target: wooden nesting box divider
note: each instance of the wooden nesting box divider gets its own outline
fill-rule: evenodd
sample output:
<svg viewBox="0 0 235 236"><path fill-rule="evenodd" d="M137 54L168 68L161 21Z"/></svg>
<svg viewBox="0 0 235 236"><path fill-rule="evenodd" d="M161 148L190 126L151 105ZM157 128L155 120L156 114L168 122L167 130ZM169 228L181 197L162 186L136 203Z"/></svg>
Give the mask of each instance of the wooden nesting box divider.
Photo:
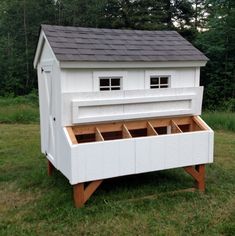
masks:
<svg viewBox="0 0 235 236"><path fill-rule="evenodd" d="M71 126L67 127L68 133L73 144L77 144L89 142L105 141L110 140L132 138L149 136L169 134L173 134L205 130L208 130L207 126L206 126L196 117L181 117L179 118L167 118L146 120L132 121L126 121L120 122L95 124L83 125ZM94 137L93 139L91 138L90 139L87 137Z"/></svg>

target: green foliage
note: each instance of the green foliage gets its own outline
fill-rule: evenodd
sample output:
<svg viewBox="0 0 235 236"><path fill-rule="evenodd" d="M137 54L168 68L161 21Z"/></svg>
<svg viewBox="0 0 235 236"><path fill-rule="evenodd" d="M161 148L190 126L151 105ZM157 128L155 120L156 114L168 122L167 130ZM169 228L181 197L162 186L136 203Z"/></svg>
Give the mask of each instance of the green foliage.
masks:
<svg viewBox="0 0 235 236"><path fill-rule="evenodd" d="M13 97L7 97L9 98L4 97L0 97L0 123L32 123L39 122L38 96L34 93L29 94L25 96Z"/></svg>
<svg viewBox="0 0 235 236"><path fill-rule="evenodd" d="M182 168L117 178L104 181L82 209L75 209L72 200L72 188L66 179L59 171L55 171L51 177L46 176L46 158L40 153L39 128L38 124L28 125L0 124L0 205L1 209L0 236L23 235L127 235L234 235L235 217L234 211L235 197L234 185L235 173L235 134L228 132L215 132L215 163L206 166L206 194L183 192L177 192L177 190L193 187L194 183L191 177L184 172Z"/></svg>
<svg viewBox="0 0 235 236"><path fill-rule="evenodd" d="M202 83L205 87L204 108L214 110L219 109L235 97L235 26L235 2L230 0L144 0L60 0L0 0L0 96L8 96L9 94L20 95L24 95L29 93L33 90L37 89L37 83L36 72L33 67L33 58L37 43L40 24L44 23L48 24L71 25L75 26L117 28L142 29L152 30L171 29L176 30L193 43L208 56L210 60L205 68L203 68L201 73Z"/></svg>
<svg viewBox="0 0 235 236"><path fill-rule="evenodd" d="M205 93L204 106L208 109L215 110L223 106L229 100L235 97L235 25L235 2L230 0L218 1L209 1L211 5L208 11L210 14L208 17L208 22L206 26L208 30L202 32L197 36L196 43L206 54L210 60L205 68L202 69L201 78L202 84L206 87Z"/></svg>
<svg viewBox="0 0 235 236"><path fill-rule="evenodd" d="M202 117L211 128L215 130L225 130L235 132L235 113L224 112L220 112L216 111L217 112L204 112L202 115Z"/></svg>
<svg viewBox="0 0 235 236"><path fill-rule="evenodd" d="M28 94L29 92L37 87L36 73L33 67L33 59L38 37L39 28L41 23L55 23L54 4L54 0L38 0L40 1L25 0L21 1L17 0L2 0L0 3L0 63L0 77L1 75L0 84L0 96L8 95L10 93L17 95L21 95Z"/></svg>

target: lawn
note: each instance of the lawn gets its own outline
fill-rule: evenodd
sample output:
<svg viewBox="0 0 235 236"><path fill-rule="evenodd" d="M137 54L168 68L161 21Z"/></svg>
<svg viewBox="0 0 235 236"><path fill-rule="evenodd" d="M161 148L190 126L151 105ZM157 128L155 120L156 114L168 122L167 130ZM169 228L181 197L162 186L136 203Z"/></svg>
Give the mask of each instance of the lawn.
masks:
<svg viewBox="0 0 235 236"><path fill-rule="evenodd" d="M72 200L72 189L67 180L59 172L55 172L51 178L46 175L46 159L40 154L39 139L39 124L0 124L0 131L0 220L0 235L200 235L234 235L235 229L235 133L218 131L215 136L215 163L207 166L207 187L206 194L183 192L172 192L181 189L190 188L194 182L182 169L178 169L113 179L104 182L83 209L75 209ZM155 195L151 198L142 198L148 195Z"/></svg>

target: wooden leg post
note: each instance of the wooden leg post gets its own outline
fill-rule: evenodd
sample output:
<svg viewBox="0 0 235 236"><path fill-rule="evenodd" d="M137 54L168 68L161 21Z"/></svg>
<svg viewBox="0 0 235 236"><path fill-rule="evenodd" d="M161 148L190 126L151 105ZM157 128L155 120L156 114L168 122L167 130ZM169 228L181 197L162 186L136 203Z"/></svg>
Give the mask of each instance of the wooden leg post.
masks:
<svg viewBox="0 0 235 236"><path fill-rule="evenodd" d="M54 167L52 163L48 160L47 170L48 176L51 176L54 169Z"/></svg>
<svg viewBox="0 0 235 236"><path fill-rule="evenodd" d="M196 165L195 168L198 172L200 176L199 180L197 181L196 182L196 186L199 191L204 192L205 192L205 166L204 164L202 165Z"/></svg>
<svg viewBox="0 0 235 236"><path fill-rule="evenodd" d="M84 198L84 183L80 183L73 186L73 194L75 206L78 208L81 208L84 204L85 203Z"/></svg>
<svg viewBox="0 0 235 236"><path fill-rule="evenodd" d="M79 183L75 185L73 185L73 195L75 206L75 207L79 208L83 207L83 206L86 202L91 196L99 186L102 182L104 180L98 180L96 181L92 181L85 189L84 184L85 183Z"/></svg>
<svg viewBox="0 0 235 236"><path fill-rule="evenodd" d="M204 192L205 190L205 164L201 164L199 165L194 166L196 167L192 166L184 167L184 170L194 178L196 182L196 187L200 192Z"/></svg>

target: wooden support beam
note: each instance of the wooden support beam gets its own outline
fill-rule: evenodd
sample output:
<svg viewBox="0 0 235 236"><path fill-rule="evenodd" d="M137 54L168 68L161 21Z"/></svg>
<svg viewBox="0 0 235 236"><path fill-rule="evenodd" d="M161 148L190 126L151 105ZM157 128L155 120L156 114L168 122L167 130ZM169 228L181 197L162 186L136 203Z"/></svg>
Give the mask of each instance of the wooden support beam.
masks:
<svg viewBox="0 0 235 236"><path fill-rule="evenodd" d="M172 133L182 133L182 131L178 126L174 120L171 120L171 129Z"/></svg>
<svg viewBox="0 0 235 236"><path fill-rule="evenodd" d="M51 176L53 172L53 171L55 168L52 163L48 160L47 165L47 170L48 176Z"/></svg>
<svg viewBox="0 0 235 236"><path fill-rule="evenodd" d="M73 145L74 144L78 144L76 137L72 128L73 127L66 127L68 134Z"/></svg>
<svg viewBox="0 0 235 236"><path fill-rule="evenodd" d="M84 203L88 200L95 191L101 184L103 180L96 180L98 181L94 181L89 184L86 188L85 190Z"/></svg>
<svg viewBox="0 0 235 236"><path fill-rule="evenodd" d="M84 205L96 190L99 187L103 180L96 180L98 181L93 181L89 183L89 184L85 189L84 187L84 183L80 183L73 186L73 195L75 206L75 207L80 208L84 206Z"/></svg>
<svg viewBox="0 0 235 236"><path fill-rule="evenodd" d="M96 134L95 132L96 140L97 141L104 141L104 139L99 129L97 127L96 130Z"/></svg>
<svg viewBox="0 0 235 236"><path fill-rule="evenodd" d="M158 135L158 134L150 122L148 120L147 125L147 136Z"/></svg>
<svg viewBox="0 0 235 236"><path fill-rule="evenodd" d="M126 124L123 124L122 129L122 135L124 139L127 138L132 138L132 136L129 131L125 125Z"/></svg>
<svg viewBox="0 0 235 236"><path fill-rule="evenodd" d="M194 178L196 182L196 187L199 191L204 192L205 190L205 164L201 164L199 165L194 166L196 167L192 166L184 167L184 170Z"/></svg>

